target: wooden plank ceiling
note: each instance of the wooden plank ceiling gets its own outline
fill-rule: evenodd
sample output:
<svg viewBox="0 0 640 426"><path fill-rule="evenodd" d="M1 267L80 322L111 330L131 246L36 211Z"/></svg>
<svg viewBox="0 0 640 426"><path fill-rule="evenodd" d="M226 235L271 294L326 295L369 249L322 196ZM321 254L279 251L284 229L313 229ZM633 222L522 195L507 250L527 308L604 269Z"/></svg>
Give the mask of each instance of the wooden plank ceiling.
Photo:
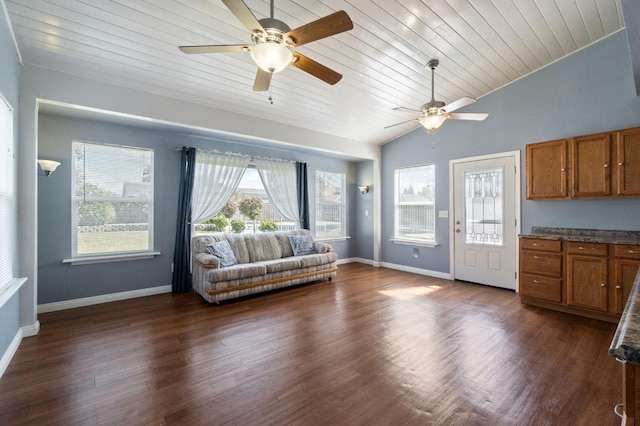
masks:
<svg viewBox="0 0 640 426"><path fill-rule="evenodd" d="M384 126L412 118L408 112L391 111L396 106L416 108L430 99L431 75L425 64L431 57L441 60L436 72L436 99L449 103L463 96L478 98L612 33L625 26L619 0L275 0L275 17L295 28L339 10L345 10L354 22L354 30L299 47L298 51L342 74L344 79L333 87L291 66L273 76L271 92L252 92L256 68L248 53L186 55L177 50L178 45L251 43L248 32L219 0L4 0L24 62L125 86L374 144L382 144L420 126L416 121L384 130ZM244 0L258 19L269 16L269 1Z"/></svg>

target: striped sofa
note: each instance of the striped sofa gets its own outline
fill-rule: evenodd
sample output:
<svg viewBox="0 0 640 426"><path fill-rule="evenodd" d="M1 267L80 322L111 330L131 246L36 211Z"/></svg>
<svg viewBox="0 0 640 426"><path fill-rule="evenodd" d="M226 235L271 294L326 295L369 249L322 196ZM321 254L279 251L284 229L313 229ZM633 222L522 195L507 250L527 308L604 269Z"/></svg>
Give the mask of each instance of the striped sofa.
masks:
<svg viewBox="0 0 640 426"><path fill-rule="evenodd" d="M194 236L191 241L192 255L192 286L207 302L216 303L225 300L322 279L331 279L337 274L337 256L329 244L313 241L315 253L295 256L289 237L293 235L306 235L313 239L309 230L295 230L284 232L270 232L250 234L219 234ZM206 246L226 239L238 263L232 266L221 267L220 259L209 252Z"/></svg>

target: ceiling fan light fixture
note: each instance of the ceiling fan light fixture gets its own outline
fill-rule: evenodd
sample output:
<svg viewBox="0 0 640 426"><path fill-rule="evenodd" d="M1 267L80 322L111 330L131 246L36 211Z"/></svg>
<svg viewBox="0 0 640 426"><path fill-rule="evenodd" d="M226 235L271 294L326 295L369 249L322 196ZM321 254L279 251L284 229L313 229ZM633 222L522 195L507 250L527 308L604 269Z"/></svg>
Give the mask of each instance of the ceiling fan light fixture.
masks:
<svg viewBox="0 0 640 426"><path fill-rule="evenodd" d="M260 68L266 72L275 73L284 69L293 60L293 55L290 49L285 45L280 43L267 41L255 45L251 49L250 53L251 57Z"/></svg>
<svg viewBox="0 0 640 426"><path fill-rule="evenodd" d="M437 111L439 112L434 113L430 113L426 114L419 119L420 124L427 129L428 133L434 133L444 122L447 119L446 112L442 110Z"/></svg>

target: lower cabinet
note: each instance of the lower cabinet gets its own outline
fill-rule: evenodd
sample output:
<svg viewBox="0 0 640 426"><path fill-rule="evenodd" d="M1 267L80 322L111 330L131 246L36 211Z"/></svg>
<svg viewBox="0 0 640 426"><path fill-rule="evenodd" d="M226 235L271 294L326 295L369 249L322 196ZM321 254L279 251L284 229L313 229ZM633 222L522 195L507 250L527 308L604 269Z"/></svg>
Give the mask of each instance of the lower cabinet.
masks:
<svg viewBox="0 0 640 426"><path fill-rule="evenodd" d="M617 322L623 310L630 293L640 266L640 246L566 241L529 238L520 238L520 293L522 302L530 304L613 322Z"/></svg>
<svg viewBox="0 0 640 426"><path fill-rule="evenodd" d="M566 305L606 312L608 308L608 244L566 242L567 290Z"/></svg>

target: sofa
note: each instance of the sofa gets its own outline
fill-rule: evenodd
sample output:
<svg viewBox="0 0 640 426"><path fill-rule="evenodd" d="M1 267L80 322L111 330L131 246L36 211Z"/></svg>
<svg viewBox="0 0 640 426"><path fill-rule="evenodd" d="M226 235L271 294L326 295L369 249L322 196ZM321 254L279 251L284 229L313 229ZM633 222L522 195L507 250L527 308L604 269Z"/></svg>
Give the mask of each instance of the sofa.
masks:
<svg viewBox="0 0 640 426"><path fill-rule="evenodd" d="M329 244L315 241L309 230L294 230L283 232L263 232L251 234L216 234L195 236L191 238L192 260L192 285L194 290L210 303L217 303L221 301L309 282L326 279L331 280L337 273L337 256Z"/></svg>

